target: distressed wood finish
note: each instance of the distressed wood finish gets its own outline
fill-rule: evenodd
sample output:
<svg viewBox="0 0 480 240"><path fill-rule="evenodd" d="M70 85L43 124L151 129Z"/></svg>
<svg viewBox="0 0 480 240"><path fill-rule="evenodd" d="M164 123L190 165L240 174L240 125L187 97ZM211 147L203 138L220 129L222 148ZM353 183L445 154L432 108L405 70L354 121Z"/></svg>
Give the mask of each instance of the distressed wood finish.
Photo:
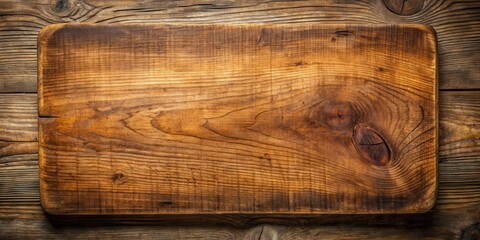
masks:
<svg viewBox="0 0 480 240"><path fill-rule="evenodd" d="M434 31L422 25L295 25L53 25L43 30L39 37L39 128L41 196L43 206L50 214L267 213L391 213L423 212L433 207L436 190L436 48Z"/></svg>
<svg viewBox="0 0 480 240"><path fill-rule="evenodd" d="M22 1L0 0L0 77L0 92L36 92L36 40L39 29L49 24L72 22L103 23L218 23L306 23L334 23L379 24L422 23L434 27L438 35L439 46L438 51L440 80L439 85L440 89L480 89L480 0L424 0L423 7L418 13L406 16L394 14L403 10L401 4L394 4L403 0L315 0L293 1L251 0L234 1L228 0L179 0L175 1L133 0L112 1L108 0L46 0ZM409 14L420 5L418 0L408 0L403 11Z"/></svg>
<svg viewBox="0 0 480 240"><path fill-rule="evenodd" d="M393 238L398 239L470 239L478 233L480 201L480 158L479 151L480 143L478 126L480 122L480 91L451 91L440 93L439 100L440 123L439 178L438 196L434 209L424 214L402 215L331 215L317 216L221 215L160 216L156 217L143 216L123 217L119 216L78 218L52 218L43 212L39 202L37 149L33 146L25 146L28 142L0 143L0 184L0 236L9 239L56 239L115 238L119 239L144 237L149 238L176 239L257 239L278 237L278 239L319 239L360 239L364 238L377 239ZM31 99L37 95L16 94L7 99L10 107L25 114L36 114L36 102ZM25 110L26 103L34 107ZM28 232L21 229L28 228Z"/></svg>
<svg viewBox="0 0 480 240"><path fill-rule="evenodd" d="M3 95L0 99L0 141L25 142L30 142L37 141L38 133L37 127L38 123L37 119L38 117L36 104L37 100L36 95L26 94L13 94L9 95ZM20 99L29 101L18 101Z"/></svg>
<svg viewBox="0 0 480 240"><path fill-rule="evenodd" d="M144 1L128 0L117 1L89 0L46 0L22 1L0 0L0 93L0 98L9 104L10 111L4 111L0 116L15 112L16 117L6 120L3 128L9 131L1 134L0 155L0 237L7 239L136 239L140 237L158 239L368 239L472 239L480 233L480 141L478 129L480 122L480 91L480 66L480 0L426 0L422 9L413 15L399 16L388 10L383 0L355 1L322 0L294 1L249 0L241 1L217 0ZM245 216L237 218L230 216L194 216L185 220L177 216L170 218L129 217L125 218L113 217L109 220L97 217L80 220L63 218L53 221L42 211L39 203L37 150L33 147L37 130L28 119L36 119L36 93L37 88L36 57L36 43L38 31L47 24L66 22L180 22L184 23L245 22L310 22L319 23L403 23L420 22L433 26L438 34L439 82L441 91L439 98L440 107L439 114L439 181L438 196L434 209L424 214L387 216L383 215L359 216L338 215L328 216L291 217L281 216ZM10 94L30 91L31 94ZM392 9L401 13L401 8Z"/></svg>

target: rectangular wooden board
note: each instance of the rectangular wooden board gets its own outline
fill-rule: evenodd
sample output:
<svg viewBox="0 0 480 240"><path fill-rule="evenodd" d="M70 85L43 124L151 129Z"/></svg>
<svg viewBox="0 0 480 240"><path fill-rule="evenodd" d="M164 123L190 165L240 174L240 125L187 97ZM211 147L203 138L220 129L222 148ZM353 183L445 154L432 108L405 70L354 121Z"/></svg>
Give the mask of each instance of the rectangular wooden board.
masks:
<svg viewBox="0 0 480 240"><path fill-rule="evenodd" d="M437 181L437 66L436 37L432 28L422 25L326 25L322 24L182 25L105 25L67 24L46 26L39 34L38 69L40 191L42 206L50 214L129 214L282 213L314 214L325 213L410 213L427 211L434 205Z"/></svg>

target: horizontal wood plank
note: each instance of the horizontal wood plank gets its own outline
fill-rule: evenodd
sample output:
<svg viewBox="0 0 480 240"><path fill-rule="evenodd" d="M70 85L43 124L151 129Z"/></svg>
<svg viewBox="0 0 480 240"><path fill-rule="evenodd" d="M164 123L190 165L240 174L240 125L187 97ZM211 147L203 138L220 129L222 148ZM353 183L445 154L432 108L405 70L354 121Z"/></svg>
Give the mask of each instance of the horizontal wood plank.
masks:
<svg viewBox="0 0 480 240"><path fill-rule="evenodd" d="M348 216L343 215L326 218L318 216L308 218L304 217L280 216L273 217L257 216L245 216L177 216L173 218L163 218L141 217L126 219L118 217L112 217L107 219L99 217L81 220L61 220L70 223L58 225L52 225L49 219L45 217L39 206L25 205L21 208L11 208L8 213L0 207L0 211L7 215L0 216L0 222L4 228L0 229L2 235L9 239L36 239L40 238L59 239L71 238L76 239L121 239L134 238L189 239L316 239L379 239L442 239L459 239L463 236L468 236L462 239L474 239L468 237L475 236L475 224L480 218L471 212L477 211L480 205L418 215ZM29 229L29 231L19 231L20 228Z"/></svg>
<svg viewBox="0 0 480 240"><path fill-rule="evenodd" d="M393 216L375 215L370 217L341 215L331 216L290 217L286 216L240 216L236 218L231 216L198 216L166 218L137 217L123 218L116 217L102 218L95 217L83 219L48 219L40 207L38 191L38 162L36 152L29 144L19 150L10 150L27 143L2 143L0 151L0 224L0 235L13 239L37 238L55 238L53 239L98 237L113 238L129 238L141 236L148 237L162 236L166 239L205 237L223 239L255 239L261 235L267 238L274 236L281 238L316 239L321 236L327 239L350 239L362 236L381 239L387 236L403 239L422 239L426 238L441 239L459 239L462 235L465 239L475 233L476 225L480 220L480 183L478 179L478 169L480 169L480 155L476 149L480 146L477 132L480 121L480 103L480 91L462 92L440 92L440 127L442 136L440 140L439 186L438 199L433 210L426 214L414 215L397 215ZM22 102L29 102L31 96L23 95L24 99L18 99L16 103L21 107ZM458 114L467 116L467 121L458 123ZM457 146L454 148L444 148L444 144ZM111 225L107 227L98 227L99 223ZM458 124L465 127L457 128ZM32 109L31 114L37 114Z"/></svg>
<svg viewBox="0 0 480 240"><path fill-rule="evenodd" d="M0 141L37 141L38 135L37 98L36 94L10 94L4 95L0 98Z"/></svg>
<svg viewBox="0 0 480 240"><path fill-rule="evenodd" d="M0 5L0 92L36 92L36 38L39 30L49 24L71 22L106 23L144 23L163 22L186 23L251 23L255 22L282 23L298 23L302 22L327 23L424 23L433 26L438 33L439 49L439 57L440 89L480 89L480 81L480 2L475 0L466 1L454 0L428 1L418 13L408 16L400 16L388 10L382 0L366 1L271 1L267 0L231 1L184 0L171 2L139 1L51 1L47 0L31 1L11 1L1 0Z"/></svg>

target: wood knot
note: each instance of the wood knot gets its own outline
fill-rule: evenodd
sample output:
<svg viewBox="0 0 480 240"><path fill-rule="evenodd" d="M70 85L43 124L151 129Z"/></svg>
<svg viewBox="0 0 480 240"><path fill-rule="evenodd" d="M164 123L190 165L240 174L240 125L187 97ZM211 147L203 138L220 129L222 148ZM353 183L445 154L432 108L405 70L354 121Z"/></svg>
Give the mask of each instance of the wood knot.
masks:
<svg viewBox="0 0 480 240"><path fill-rule="evenodd" d="M378 133L365 124L361 123L355 126L353 132L353 142L356 149L365 160L372 164L379 166L383 166L387 164L390 159L390 150L384 138Z"/></svg>
<svg viewBox="0 0 480 240"><path fill-rule="evenodd" d="M392 12L396 14L405 16L412 15L417 13L423 8L425 0L383 0L384 3L387 8Z"/></svg>
<svg viewBox="0 0 480 240"><path fill-rule="evenodd" d="M359 115L350 102L340 102L327 100L321 102L313 107L312 107L308 116L308 120L309 124L313 127L319 127L323 126L335 130L340 131L351 130L357 121Z"/></svg>
<svg viewBox="0 0 480 240"><path fill-rule="evenodd" d="M341 130L350 128L357 120L357 115L355 111L349 103L345 103L341 102L343 103L339 103L327 104L324 108L324 117L327 124L333 129Z"/></svg>
<svg viewBox="0 0 480 240"><path fill-rule="evenodd" d="M67 12L70 8L71 3L70 2L69 0L57 0L53 8L53 11L57 13Z"/></svg>
<svg viewBox="0 0 480 240"><path fill-rule="evenodd" d="M124 183L126 182L126 178L124 174L122 172L118 171L119 172L115 172L112 176L112 182L119 185Z"/></svg>
<svg viewBox="0 0 480 240"><path fill-rule="evenodd" d="M254 227L247 231L245 236L242 237L242 239L251 239L255 240L266 239L279 239L278 233L276 229L273 227L269 225L260 225Z"/></svg>

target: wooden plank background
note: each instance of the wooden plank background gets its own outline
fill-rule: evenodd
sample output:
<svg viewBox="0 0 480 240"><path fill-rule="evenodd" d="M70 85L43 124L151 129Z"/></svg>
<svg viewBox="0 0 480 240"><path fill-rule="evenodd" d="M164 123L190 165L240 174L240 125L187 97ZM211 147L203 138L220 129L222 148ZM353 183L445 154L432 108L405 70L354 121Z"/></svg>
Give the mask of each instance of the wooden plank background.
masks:
<svg viewBox="0 0 480 240"><path fill-rule="evenodd" d="M114 1L58 0L0 1L0 239L131 238L185 239L363 239L477 239L480 235L480 0L409 0L403 5L401 0L388 1L389 11L383 0L320 0L316 1L256 0L228 0L132 1L128 0ZM287 23L302 22L333 23L427 23L437 30L439 44L440 116L439 189L437 202L433 210L424 214L408 215L360 215L310 216L226 215L151 217L133 217L61 218L45 215L40 206L38 193L37 116L36 73L36 41L38 31L45 25L62 22L118 23L137 22L217 23L222 22L246 23L251 22Z"/></svg>

